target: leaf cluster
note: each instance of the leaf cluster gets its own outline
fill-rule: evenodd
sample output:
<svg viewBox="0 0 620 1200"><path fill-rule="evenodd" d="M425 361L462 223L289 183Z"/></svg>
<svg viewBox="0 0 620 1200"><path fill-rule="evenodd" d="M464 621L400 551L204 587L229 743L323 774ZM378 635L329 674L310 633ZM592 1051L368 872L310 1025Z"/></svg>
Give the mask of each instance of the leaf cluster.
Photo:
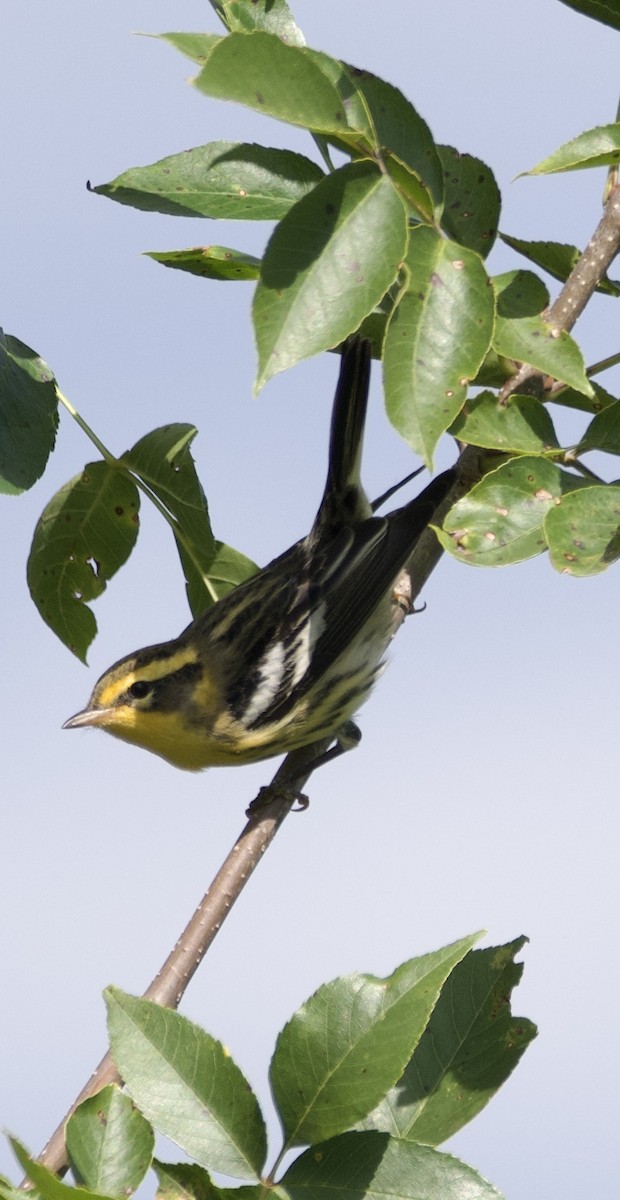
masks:
<svg viewBox="0 0 620 1200"><path fill-rule="evenodd" d="M401 964L387 979L357 973L323 985L292 1017L278 1036L270 1067L271 1090L282 1128L282 1143L268 1175L265 1120L253 1089L224 1045L178 1013L110 987L106 993L111 1049L127 1090L111 1085L82 1103L66 1125L67 1146L76 1187L62 1182L13 1140L16 1156L42 1200L125 1198L134 1192L151 1166L156 1172L160 1200L214 1200L218 1197L261 1197L271 1190L280 1198L389 1195L440 1200L464 1195L489 1200L499 1193L470 1167L436 1148L479 1112L511 1072L537 1031L530 1021L512 1016L509 1000L523 968L514 961L525 939L485 950L471 950L479 934ZM154 1130L166 1135L190 1157L190 1163L168 1163L153 1158ZM213 1171L243 1182L239 1188L223 1187L213 1179ZM14 1187L0 1183L1 1200L16 1200ZM301 1146L306 1148L283 1169L283 1157Z"/></svg>
<svg viewBox="0 0 620 1200"><path fill-rule="evenodd" d="M430 469L440 439L448 433L462 447L477 447L487 474L451 511L441 542L458 560L475 565L505 565L548 550L553 567L572 575L589 575L607 568L620 555L619 487L606 485L582 460L591 451L620 455L620 402L594 381L571 334L548 322L548 288L530 268L493 275L486 264L499 230L501 195L489 166L465 152L436 143L426 122L403 92L370 72L308 47L286 3L219 0L214 6L227 33L166 33L160 37L198 65L192 84L203 95L241 103L267 117L307 129L316 157L267 146L216 141L128 171L91 191L137 209L193 218L273 222L261 260L241 250L213 244L149 252L156 262L212 280L255 282L252 314L258 352L257 387L307 356L336 347L356 329L369 337L383 365L386 411L391 423ZM170 525L178 547L191 610L197 614L256 568L245 556L216 540L189 448L197 430L180 422L152 431L120 457L109 452L59 389L52 371L38 355L13 337L0 340L0 489L16 494L37 480L55 443L58 402L72 414L102 455L52 497L36 528L28 568L29 588L40 613L65 644L83 659L97 627L90 605L129 556L138 535L140 493L152 501ZM583 133L532 169L537 174L616 165L620 157L620 122ZM579 251L565 244L527 240L503 233L505 243L556 279L565 280L579 262ZM561 446L551 413L558 404L583 410L588 421L577 444ZM536 370L541 386L535 395L513 393L507 383L524 362ZM610 6L596 0L572 5L613 25ZM619 283L601 276L598 290L615 299Z"/></svg>

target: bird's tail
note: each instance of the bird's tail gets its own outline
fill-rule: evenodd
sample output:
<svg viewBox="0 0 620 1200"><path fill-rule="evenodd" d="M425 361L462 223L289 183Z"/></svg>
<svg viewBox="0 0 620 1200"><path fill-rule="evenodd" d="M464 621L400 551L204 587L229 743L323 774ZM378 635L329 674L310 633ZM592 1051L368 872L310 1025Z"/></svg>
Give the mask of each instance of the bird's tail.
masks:
<svg viewBox="0 0 620 1200"><path fill-rule="evenodd" d="M332 412L328 470L325 488L312 533L315 538L331 528L336 532L344 527L357 525L371 515L377 504L371 506L361 483L361 463L370 378L371 346L369 340L354 336L345 342ZM433 479L419 495L400 508L389 514L390 536L409 548L409 553L455 482L457 472L452 468ZM391 489L378 503L386 499L395 489Z"/></svg>
<svg viewBox="0 0 620 1200"><path fill-rule="evenodd" d="M457 480L458 470L452 466L433 478L418 496L394 512L390 514L390 519L400 519L408 526L411 536L416 526L420 536L428 523L432 521L436 510L445 499Z"/></svg>
<svg viewBox="0 0 620 1200"><path fill-rule="evenodd" d="M338 527L358 522L371 514L371 508L361 483L361 461L367 408L370 373L371 348L369 340L353 337L348 340L342 354L340 372L333 404L331 426L327 480L315 523L315 528L320 525L323 530L330 525Z"/></svg>

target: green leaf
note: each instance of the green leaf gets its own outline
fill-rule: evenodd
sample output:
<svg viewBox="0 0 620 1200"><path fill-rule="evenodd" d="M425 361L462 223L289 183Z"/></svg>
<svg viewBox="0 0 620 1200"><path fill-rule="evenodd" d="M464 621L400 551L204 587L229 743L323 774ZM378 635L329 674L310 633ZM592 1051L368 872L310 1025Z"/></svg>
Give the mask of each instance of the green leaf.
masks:
<svg viewBox="0 0 620 1200"><path fill-rule="evenodd" d="M265 1160L266 1140L264 1123L254 1093L226 1049L207 1033L177 1013L146 1000L134 998L114 987L105 991L111 1047L116 1065L132 1097L157 1130L165 1134L201 1165L238 1178L257 1177Z"/></svg>
<svg viewBox="0 0 620 1200"><path fill-rule="evenodd" d="M479 159L468 154L461 153L451 146L440 144L437 148L444 173L444 206L441 224L445 232L456 242L478 252L484 258L488 255L496 239L501 207L501 194L491 169Z"/></svg>
<svg viewBox="0 0 620 1200"><path fill-rule="evenodd" d="M386 161L387 170L392 172L392 157L411 176L406 185L410 202L416 207L424 219L431 220L443 203L443 184L442 165L429 127L410 102L396 87L369 72L346 64L358 93L362 96L372 122L374 136L372 140ZM396 180L402 180L402 175L395 173Z"/></svg>
<svg viewBox="0 0 620 1200"><path fill-rule="evenodd" d="M405 206L389 178L372 161L364 160L344 166L323 180L312 193L298 202L276 228L264 256L253 311L259 357L258 390L274 374L313 354L335 346L351 333L380 301L396 278L408 242Z"/></svg>
<svg viewBox="0 0 620 1200"><path fill-rule="evenodd" d="M140 1184L151 1164L154 1145L154 1135L151 1126L117 1085L110 1085L80 1104L67 1123L66 1132L67 1148L75 1178L90 1189L121 1198L131 1195Z"/></svg>
<svg viewBox="0 0 620 1200"><path fill-rule="evenodd" d="M49 456L54 447L58 421L56 383L51 369L30 347L0 329L0 492L18 494L31 487L42 475Z"/></svg>
<svg viewBox="0 0 620 1200"><path fill-rule="evenodd" d="M240 551L215 539L213 557L201 569L197 564L197 558L193 551L189 553L177 538L177 546L184 573L189 604L193 617L197 616L257 571L258 567L254 562Z"/></svg>
<svg viewBox="0 0 620 1200"><path fill-rule="evenodd" d="M306 47L304 51L305 58L314 64L335 89L340 99L347 121L347 129L339 132L313 130L314 134L318 140L333 145L356 158L368 154L376 160L379 148L373 121L366 102L352 75L352 69L340 60L334 58L323 52Z"/></svg>
<svg viewBox="0 0 620 1200"><path fill-rule="evenodd" d="M362 1127L379 1129L401 1138L430 1145L440 1144L455 1133L481 1110L513 1071L528 1045L536 1035L536 1027L528 1020L511 1016L510 994L521 978L523 967L513 961L526 939L520 938L504 946L472 951L457 965L445 984L423 1035L402 1077L377 1108L362 1122Z"/></svg>
<svg viewBox="0 0 620 1200"><path fill-rule="evenodd" d="M199 75L193 81L198 90L212 97L239 102L268 116L324 134L346 135L367 130L365 124L359 129L347 110L347 100L356 94L343 66L327 56L296 46L286 45L277 37L267 33L256 32L251 34L232 33L215 45ZM334 68L338 71L340 87L336 86L330 77Z"/></svg>
<svg viewBox="0 0 620 1200"><path fill-rule="evenodd" d="M153 1166L158 1182L156 1194L157 1200L216 1200L220 1195L219 1189L213 1182L209 1174L204 1168L192 1163L165 1163L154 1159Z"/></svg>
<svg viewBox="0 0 620 1200"><path fill-rule="evenodd" d="M305 42L303 35L294 20L286 0L251 0L251 4L245 0L222 0L221 9L227 28L232 32L251 32L259 30L276 35L288 45L304 46Z"/></svg>
<svg viewBox="0 0 620 1200"><path fill-rule="evenodd" d="M139 496L134 482L118 467L100 461L87 465L83 472L63 486L48 503L35 529L27 569L28 583L33 600L43 619L82 662L98 628L94 616L87 603L102 594L108 581L127 559L134 545L138 531Z"/></svg>
<svg viewBox="0 0 620 1200"><path fill-rule="evenodd" d="M620 454L620 402L616 401L603 409L600 413L595 416L588 427L577 449L580 454L593 450L599 450L616 455Z"/></svg>
<svg viewBox="0 0 620 1200"><path fill-rule="evenodd" d="M258 565L240 551L216 539L214 556L209 567L209 581L217 599L219 599L252 575L258 570Z"/></svg>
<svg viewBox="0 0 620 1200"><path fill-rule="evenodd" d="M4 1175L0 1173L0 1200L23 1200L24 1194L22 1189L15 1185ZM30 1194L33 1200L38 1200L38 1193L31 1188Z"/></svg>
<svg viewBox="0 0 620 1200"><path fill-rule="evenodd" d="M358 328L358 333L361 338L368 339L371 343L371 357L381 361L388 318L388 314L378 306L363 319Z"/></svg>
<svg viewBox="0 0 620 1200"><path fill-rule="evenodd" d="M484 392L469 400L450 428L450 434L466 443L517 454L544 454L559 446L553 424L548 412L540 400L534 397L513 394L506 405L499 404L496 395L490 392Z"/></svg>
<svg viewBox="0 0 620 1200"><path fill-rule="evenodd" d="M255 280L259 278L260 270L260 260L251 255L226 247L211 245L174 251L160 252L145 252L147 256L167 267L179 269L202 277L224 281Z"/></svg>
<svg viewBox="0 0 620 1200"><path fill-rule="evenodd" d="M501 1200L500 1193L471 1168L453 1157L429 1147L390 1137L383 1132L347 1132L318 1146L313 1146L295 1160L284 1175L281 1188L290 1200L363 1200Z"/></svg>
<svg viewBox="0 0 620 1200"><path fill-rule="evenodd" d="M409 280L389 323L384 346L384 378L387 414L397 430L431 468L435 446L439 438L449 427L462 407L467 394L467 382L476 375L488 349L493 327L494 297L482 260L476 253L446 240L428 226L412 229L406 263Z"/></svg>
<svg viewBox="0 0 620 1200"><path fill-rule="evenodd" d="M414 220L420 219L426 224L434 224L432 197L414 172L393 155L384 155L385 168L389 176Z"/></svg>
<svg viewBox="0 0 620 1200"><path fill-rule="evenodd" d="M546 515L567 493L585 486L584 481L562 470L546 459L522 456L510 460L488 474L465 496L453 506L437 534L443 547L456 558L473 566L502 566L522 561L541 553L547 548L544 527Z"/></svg>
<svg viewBox="0 0 620 1200"><path fill-rule="evenodd" d="M592 380L593 397L587 397L571 388L565 387L549 392L545 397L547 402L591 413L598 413L617 403L617 398L609 393L598 383Z"/></svg>
<svg viewBox="0 0 620 1200"><path fill-rule="evenodd" d="M620 31L620 10L618 6L618 0L561 0L567 6L584 15L591 18Z"/></svg>
<svg viewBox="0 0 620 1200"><path fill-rule="evenodd" d="M582 255L577 247L569 244L545 241L526 241L501 233L500 237L503 242L562 282L565 282ZM620 296L620 282L611 280L605 274L595 290L615 297Z"/></svg>
<svg viewBox="0 0 620 1200"><path fill-rule="evenodd" d="M15 1185L4 1175L0 1173L0 1200L24 1200L24 1188ZM29 1200L39 1200L39 1194L32 1184L28 1190Z"/></svg>
<svg viewBox="0 0 620 1200"><path fill-rule="evenodd" d="M211 560L214 549L214 543L205 496L196 473L190 447L197 433L196 427L186 423L172 423L156 429L145 435L129 450L124 453L120 461L143 480L160 499L190 539L202 547L206 556Z"/></svg>
<svg viewBox="0 0 620 1200"><path fill-rule="evenodd" d="M21 1143L16 1138L10 1138L10 1143L17 1159L29 1179L35 1187L39 1196L44 1200L110 1200L105 1196L82 1187L73 1187L61 1181L56 1174L31 1157Z"/></svg>
<svg viewBox="0 0 620 1200"><path fill-rule="evenodd" d="M189 603L193 613L201 612L219 596L217 588L211 585L211 570L217 551L209 517L207 502L195 469L190 447L197 432L195 427L189 424L175 423L157 429L146 435L122 456L122 463L141 478L162 502L175 521L177 531L175 535L184 572Z"/></svg>
<svg viewBox="0 0 620 1200"><path fill-rule="evenodd" d="M561 146L550 155L524 174L532 175L554 173L585 169L601 166L610 166L620 162L620 123L616 122L589 130Z"/></svg>
<svg viewBox="0 0 620 1200"><path fill-rule="evenodd" d="M545 528L552 565L561 573L581 577L594 575L602 572L620 558L620 486L609 485L585 486L577 493L562 498L560 504L547 514Z"/></svg>
<svg viewBox="0 0 620 1200"><path fill-rule="evenodd" d="M272 1091L283 1124L287 1146L312 1143L346 1129L375 1107L390 1086L399 1078L426 1025L446 978L480 935L473 935L441 950L408 961L386 979L357 974L335 980L319 988L286 1025L278 1037L270 1071Z"/></svg>
<svg viewBox="0 0 620 1200"><path fill-rule="evenodd" d="M472 386L501 388L514 373L514 362L498 356L494 349L490 348L485 357L478 372L472 382Z"/></svg>
<svg viewBox="0 0 620 1200"><path fill-rule="evenodd" d="M224 40L221 35L206 33L174 32L153 35L167 42L187 57L202 66L208 58L215 45Z"/></svg>
<svg viewBox="0 0 620 1200"><path fill-rule="evenodd" d="M566 383L590 398L594 395L592 386L586 376L581 350L567 332L555 329L538 315L547 302L548 294L539 278L528 271L514 271L494 278L493 282L497 295L497 317L493 341L493 346L497 353L518 362L524 362L562 382Z"/></svg>
<svg viewBox="0 0 620 1200"><path fill-rule="evenodd" d="M549 303L549 292L542 280L532 272L524 270L515 270L493 277L492 281L497 297L498 320L513 320L538 316Z"/></svg>
<svg viewBox="0 0 620 1200"><path fill-rule="evenodd" d="M216 1186L205 1169L195 1164L185 1163L170 1164L154 1160L153 1165L158 1181L157 1200L260 1200L264 1195L263 1184L247 1185L230 1189Z"/></svg>
<svg viewBox="0 0 620 1200"><path fill-rule="evenodd" d="M305 156L286 150L267 148L253 144L217 141L165 158L145 167L130 168L111 182L91 188L93 192L141 210L181 216L239 220L279 220L297 200L309 193L324 176L322 170Z"/></svg>

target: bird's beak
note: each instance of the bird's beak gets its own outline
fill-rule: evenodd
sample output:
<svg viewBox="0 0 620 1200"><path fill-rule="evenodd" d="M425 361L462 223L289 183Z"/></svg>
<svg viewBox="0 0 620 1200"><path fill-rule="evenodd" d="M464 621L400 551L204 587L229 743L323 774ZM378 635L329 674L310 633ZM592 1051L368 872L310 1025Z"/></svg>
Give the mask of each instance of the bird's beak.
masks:
<svg viewBox="0 0 620 1200"><path fill-rule="evenodd" d="M71 717L62 725L62 729L80 728L104 724L109 718L112 712L110 708L93 709L87 708Z"/></svg>

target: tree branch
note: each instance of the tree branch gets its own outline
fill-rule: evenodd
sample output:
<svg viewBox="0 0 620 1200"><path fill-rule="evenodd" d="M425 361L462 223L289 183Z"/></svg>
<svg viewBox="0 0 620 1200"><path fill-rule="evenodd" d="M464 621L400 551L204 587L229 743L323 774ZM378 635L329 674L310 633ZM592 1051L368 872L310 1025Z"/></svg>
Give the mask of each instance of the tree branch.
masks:
<svg viewBox="0 0 620 1200"><path fill-rule="evenodd" d="M177 1007L206 952L293 805L296 795L311 775L314 761L330 743L323 741L293 752L286 757L269 786L261 791L261 805L249 818L245 827L163 966L144 993L145 997L165 1006ZM616 187L608 198L602 220L559 295L544 319L558 331L571 329L591 297L598 283L620 249L620 188ZM394 589L394 635L403 623L408 605L414 601L439 561L443 552L433 532L428 529L421 537L409 562ZM39 1161L53 1171L63 1173L68 1166L65 1144L65 1124L77 1105L110 1082L120 1081L110 1054L106 1054L40 1155ZM445 513L482 475L481 452L476 446L467 446L460 454L458 479L449 496L437 510L433 521L440 523ZM502 392L502 398L522 389L526 381L544 378L536 369L523 365L510 379Z"/></svg>
<svg viewBox="0 0 620 1200"><path fill-rule="evenodd" d="M612 188L605 204L603 216L595 232L574 267L555 301L543 315L543 319L557 332L570 331L585 308L607 270L620 250L620 186ZM526 384L531 389L532 381L538 380L542 391L543 373L530 365L524 364L506 383L500 394L500 402L504 403L510 395L523 391Z"/></svg>
<svg viewBox="0 0 620 1200"><path fill-rule="evenodd" d="M294 803L295 797L293 790L304 786L311 771L305 768L317 755L317 744L290 753L276 773L269 787L261 792L261 807L252 814L169 956L143 994L147 998L167 1007L177 1008L187 987L220 928ZM65 1124L77 1106L108 1084L121 1081L109 1051L101 1061L40 1154L39 1161L52 1171L62 1174L68 1167L65 1140Z"/></svg>
<svg viewBox="0 0 620 1200"><path fill-rule="evenodd" d="M289 753L266 788L261 789L259 807L250 813L248 821L169 956L143 994L147 998L167 1007L177 1008L199 965L232 908L312 773L314 763L329 746L332 739L324 739ZM51 1170L63 1174L68 1165L65 1142L65 1124L77 1106L109 1083L122 1082L108 1051L39 1155L39 1161ZM415 599L438 562L442 551L434 534L428 530L422 535L406 572L395 590L393 634L404 621L403 594ZM437 512L438 521L460 495L458 483Z"/></svg>

